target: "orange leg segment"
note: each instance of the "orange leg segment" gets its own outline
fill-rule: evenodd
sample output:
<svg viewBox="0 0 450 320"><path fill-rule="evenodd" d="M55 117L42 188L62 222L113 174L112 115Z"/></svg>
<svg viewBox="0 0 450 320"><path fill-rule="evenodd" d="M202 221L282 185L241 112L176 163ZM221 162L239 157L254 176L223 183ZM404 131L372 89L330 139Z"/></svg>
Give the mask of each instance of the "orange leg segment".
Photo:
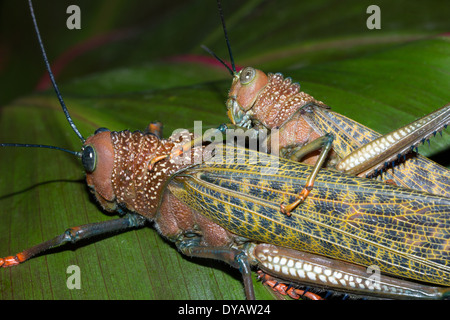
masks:
<svg viewBox="0 0 450 320"><path fill-rule="evenodd" d="M295 201L287 205L283 204L280 205L280 211L290 217L292 211L299 205L304 202L307 197L313 188L315 179L319 171L322 167L331 149L334 138L334 136L330 134L326 134L310 143L308 145L304 146L291 157L292 160L300 161L302 157L312 151L322 148L321 152L317 161L313 168L304 188L297 196Z"/></svg>

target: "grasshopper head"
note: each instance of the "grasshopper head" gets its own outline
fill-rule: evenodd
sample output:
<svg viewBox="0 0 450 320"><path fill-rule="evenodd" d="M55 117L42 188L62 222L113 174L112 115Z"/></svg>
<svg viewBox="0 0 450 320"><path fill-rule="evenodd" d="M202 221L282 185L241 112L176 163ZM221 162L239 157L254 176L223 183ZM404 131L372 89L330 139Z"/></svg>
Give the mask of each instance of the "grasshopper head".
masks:
<svg viewBox="0 0 450 320"><path fill-rule="evenodd" d="M94 135L87 139L83 146L81 157L86 174L86 180L90 189L104 209L111 212L124 209L134 212L151 219L155 217L165 190L166 185L174 173L193 164L195 159L203 148L193 148L185 152L186 159L182 156L178 157L172 154L173 150L177 150L194 136L187 132L183 134L172 136L168 139L159 139L156 135L139 131L131 132L127 130L118 132L112 132L103 128L96 131Z"/></svg>

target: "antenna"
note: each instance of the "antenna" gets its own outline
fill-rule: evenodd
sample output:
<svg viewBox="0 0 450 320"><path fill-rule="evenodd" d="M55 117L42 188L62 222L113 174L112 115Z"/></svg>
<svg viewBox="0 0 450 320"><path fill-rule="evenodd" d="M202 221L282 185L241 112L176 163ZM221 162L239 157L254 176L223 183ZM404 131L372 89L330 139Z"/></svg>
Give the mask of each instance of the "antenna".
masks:
<svg viewBox="0 0 450 320"><path fill-rule="evenodd" d="M233 74L232 75L236 74L236 70L234 61L233 57L229 40L227 33L227 31L223 13L221 5L220 0L217 0L217 4L222 24L226 42L231 62ZM220 58L219 61L221 61Z"/></svg>
<svg viewBox="0 0 450 320"><path fill-rule="evenodd" d="M61 106L66 118L73 130L77 135L80 139L83 144L85 141L84 137L81 134L74 123L70 115L57 85L49 63L43 43L40 34L33 8L32 2L33 1L29 0L29 6L34 26L37 36L43 58L49 75L55 91Z"/></svg>
<svg viewBox="0 0 450 320"><path fill-rule="evenodd" d="M50 67L48 60L43 44L37 24L31 0L28 0L31 14L35 29L41 49L42 54L51 80L57 96L60 102L60 104L70 125L84 145L85 140L73 122L69 114L57 85ZM25 147L44 148L57 150L66 152L81 158L82 154L79 152L73 151L58 147L49 145L35 144L8 143L0 143L0 147Z"/></svg>
<svg viewBox="0 0 450 320"><path fill-rule="evenodd" d="M81 153L54 146L49 145L31 144L8 143L0 143L0 147L27 147L44 148L53 149L63 151L69 153L78 157L81 158Z"/></svg>

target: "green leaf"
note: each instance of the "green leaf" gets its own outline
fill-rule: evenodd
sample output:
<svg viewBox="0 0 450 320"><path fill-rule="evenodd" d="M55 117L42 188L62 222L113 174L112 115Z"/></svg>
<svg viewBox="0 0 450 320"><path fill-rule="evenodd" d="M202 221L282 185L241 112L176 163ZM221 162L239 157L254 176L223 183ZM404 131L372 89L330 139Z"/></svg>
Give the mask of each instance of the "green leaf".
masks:
<svg viewBox="0 0 450 320"><path fill-rule="evenodd" d="M386 133L448 103L450 99L450 41L448 37L435 35L448 30L448 19L438 2L393 4L386 1L379 4L382 11L382 30L368 30L365 25L367 1L336 3L329 1L310 2L284 1L277 2L249 1L244 3L227 1L223 5L237 65L252 65L268 72L280 72L301 83L302 89L341 113L381 132ZM133 3L116 1L80 2L83 14L83 29L79 33L65 29L65 3L50 12L36 3L36 10L52 58L76 42L89 40L95 33L126 28L132 25L139 35L93 49L68 63L60 78L60 86L71 114L83 135L87 136L100 126L114 130L142 130L151 120L164 121L166 138L176 128L192 128L195 120L201 120L204 129L227 122L225 102L231 79L223 68L197 62L191 54L202 55L202 62L209 57L198 47L204 43L223 57L228 57L214 2L199 1L159 2L137 1ZM240 273L221 262L183 257L173 246L150 227L54 250L50 254L37 257L19 266L0 270L0 299L244 299ZM68 154L43 149L1 148L0 153L0 256L11 255L60 234L69 227L116 218L102 212L88 192L80 162ZM53 92L49 91L14 100L0 109L0 141L49 144L75 150L80 150L80 143L68 126ZM21 50L21 60L11 59L0 75L9 99L22 94L44 71L31 26L27 21L19 30L28 34L30 50ZM432 140L432 148L422 147L421 151L449 167L449 134L445 134ZM67 289L69 265L79 265L81 274L81 289ZM20 16L23 22L30 18L26 8L9 5L7 10ZM271 298L271 294L259 283L255 283L258 299ZM11 34L13 30L2 28L2 34ZM17 85L26 83L14 93Z"/></svg>

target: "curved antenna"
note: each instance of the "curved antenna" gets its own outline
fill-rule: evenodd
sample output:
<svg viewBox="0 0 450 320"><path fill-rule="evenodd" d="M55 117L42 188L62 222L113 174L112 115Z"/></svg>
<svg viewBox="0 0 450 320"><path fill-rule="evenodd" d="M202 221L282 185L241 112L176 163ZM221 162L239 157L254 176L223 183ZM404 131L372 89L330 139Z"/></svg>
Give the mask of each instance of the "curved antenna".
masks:
<svg viewBox="0 0 450 320"><path fill-rule="evenodd" d="M232 75L236 74L236 70L234 61L232 53L231 48L230 42L228 37L227 32L226 26L222 9L221 5L220 0L217 0L217 4L219 13L221 20L226 41L229 54L232 67L233 74ZM219 61L221 61L220 58Z"/></svg>
<svg viewBox="0 0 450 320"><path fill-rule="evenodd" d="M0 143L0 147L30 147L41 148L45 148L63 151L69 153L78 157L81 158L81 153L54 146L49 145L33 144L29 144L11 143Z"/></svg>
<svg viewBox="0 0 450 320"><path fill-rule="evenodd" d="M70 115L57 85L49 63L40 34L33 8L32 2L33 1L29 0L29 6L34 26L37 36L43 58L52 83L57 96L63 111L65 115L67 120L74 131L80 139L84 145L85 140L75 125Z"/></svg>

